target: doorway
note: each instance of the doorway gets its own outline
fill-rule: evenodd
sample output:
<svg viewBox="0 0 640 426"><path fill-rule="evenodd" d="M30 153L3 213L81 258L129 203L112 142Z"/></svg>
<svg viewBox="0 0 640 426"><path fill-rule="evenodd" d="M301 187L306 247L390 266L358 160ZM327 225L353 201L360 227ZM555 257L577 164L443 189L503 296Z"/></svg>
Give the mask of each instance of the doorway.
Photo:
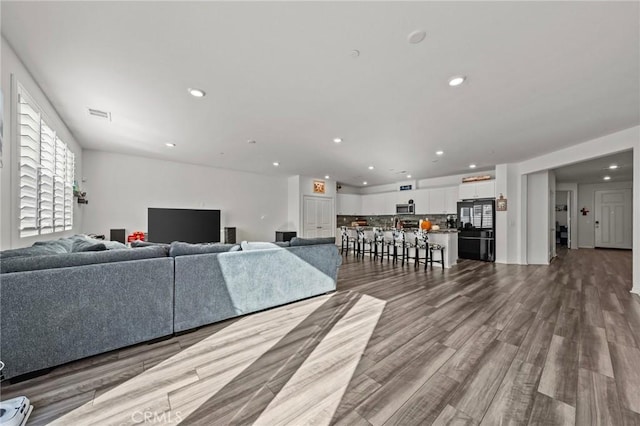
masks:
<svg viewBox="0 0 640 426"><path fill-rule="evenodd" d="M572 192L570 191L558 190L556 194L555 215L556 233L554 237L556 244L561 247L571 247L571 204Z"/></svg>
<svg viewBox="0 0 640 426"><path fill-rule="evenodd" d="M615 190L605 190L595 191L595 248L607 248L628 249L632 249L632 200L631 189L619 189Z"/></svg>
<svg viewBox="0 0 640 426"><path fill-rule="evenodd" d="M333 218L335 217L333 213L333 198L329 198L310 196L304 196L303 205L303 237L307 238L326 237L331 237L335 236L334 231Z"/></svg>

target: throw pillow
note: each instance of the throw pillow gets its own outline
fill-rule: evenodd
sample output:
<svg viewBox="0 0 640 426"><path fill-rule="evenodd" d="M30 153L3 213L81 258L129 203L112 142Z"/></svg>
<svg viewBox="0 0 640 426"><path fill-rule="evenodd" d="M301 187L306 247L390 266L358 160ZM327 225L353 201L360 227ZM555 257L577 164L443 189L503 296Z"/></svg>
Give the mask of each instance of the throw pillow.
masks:
<svg viewBox="0 0 640 426"><path fill-rule="evenodd" d="M279 246L274 243L266 242L251 242L243 241L241 244L242 251L256 250L260 250L278 248Z"/></svg>
<svg viewBox="0 0 640 426"><path fill-rule="evenodd" d="M169 255L173 257L185 255L203 254L214 253L219 253L232 251L236 251L240 249L240 245L216 243L208 244L194 244L176 241L171 243L169 251Z"/></svg>
<svg viewBox="0 0 640 426"><path fill-rule="evenodd" d="M321 244L335 244L335 237L306 238L293 237L290 243L291 247L296 246L312 245Z"/></svg>

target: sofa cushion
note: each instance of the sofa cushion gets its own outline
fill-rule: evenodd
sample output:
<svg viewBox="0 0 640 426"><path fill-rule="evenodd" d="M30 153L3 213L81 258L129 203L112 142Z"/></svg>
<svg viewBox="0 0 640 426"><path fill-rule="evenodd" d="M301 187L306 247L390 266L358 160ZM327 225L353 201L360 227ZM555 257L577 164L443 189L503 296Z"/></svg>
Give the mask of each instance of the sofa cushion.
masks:
<svg viewBox="0 0 640 426"><path fill-rule="evenodd" d="M84 245L75 252L83 252L100 251L104 251L108 249L104 243L99 243L97 244L90 244Z"/></svg>
<svg viewBox="0 0 640 426"><path fill-rule="evenodd" d="M4 261L11 258L17 257L40 256L44 255L61 254L54 251L52 251L49 247L37 245L39 246L34 246L15 249L11 249L0 252L0 259Z"/></svg>
<svg viewBox="0 0 640 426"><path fill-rule="evenodd" d="M53 240L35 242L32 247L42 247L52 251L50 254L71 253L74 241L72 237L67 238L61 238Z"/></svg>
<svg viewBox="0 0 640 426"><path fill-rule="evenodd" d="M242 251L258 250L278 248L279 247L277 244L269 242L254 242L242 241L241 243L241 247Z"/></svg>
<svg viewBox="0 0 640 426"><path fill-rule="evenodd" d="M99 243L86 239L74 239L72 246L72 253L80 252L97 251L103 251L108 249L105 244L101 242Z"/></svg>
<svg viewBox="0 0 640 426"><path fill-rule="evenodd" d="M290 244L291 247L298 246L310 245L323 244L335 244L335 238L333 237L308 238L303 238L295 237L291 239Z"/></svg>
<svg viewBox="0 0 640 426"><path fill-rule="evenodd" d="M92 245L99 244L103 244L106 248L108 250L123 249L128 247L122 242L97 239L81 234L77 234L69 238L73 241L73 244L81 244L76 242L79 241L90 243Z"/></svg>
<svg viewBox="0 0 640 426"><path fill-rule="evenodd" d="M169 255L173 257L185 255L203 254L210 253L219 253L240 250L240 246L235 244L211 243L213 244L194 244L176 241L171 243L169 251Z"/></svg>
<svg viewBox="0 0 640 426"><path fill-rule="evenodd" d="M130 249L97 251L91 252L80 252L64 254L33 256L13 257L0 262L0 273L6 273L50 269L105 263L119 262L163 257L167 256L165 249L161 247L145 247L134 250Z"/></svg>

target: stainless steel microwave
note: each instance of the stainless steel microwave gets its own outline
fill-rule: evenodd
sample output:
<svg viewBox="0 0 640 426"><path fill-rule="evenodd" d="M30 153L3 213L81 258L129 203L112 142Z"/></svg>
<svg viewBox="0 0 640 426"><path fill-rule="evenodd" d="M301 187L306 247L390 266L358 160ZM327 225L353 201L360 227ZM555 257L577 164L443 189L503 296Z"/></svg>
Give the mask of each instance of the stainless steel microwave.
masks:
<svg viewBox="0 0 640 426"><path fill-rule="evenodd" d="M413 204L396 204L396 214L415 214L415 205Z"/></svg>

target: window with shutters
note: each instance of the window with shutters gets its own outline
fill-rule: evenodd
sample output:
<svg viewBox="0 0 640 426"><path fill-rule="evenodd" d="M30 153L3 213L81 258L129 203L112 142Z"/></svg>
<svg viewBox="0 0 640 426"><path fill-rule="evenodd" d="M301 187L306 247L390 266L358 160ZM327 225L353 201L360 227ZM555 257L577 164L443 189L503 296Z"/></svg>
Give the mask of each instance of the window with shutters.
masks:
<svg viewBox="0 0 640 426"><path fill-rule="evenodd" d="M20 211L19 216L20 237L25 237L71 230L73 226L73 190L75 158L73 153L59 137L22 86L18 85L18 94L19 156Z"/></svg>

